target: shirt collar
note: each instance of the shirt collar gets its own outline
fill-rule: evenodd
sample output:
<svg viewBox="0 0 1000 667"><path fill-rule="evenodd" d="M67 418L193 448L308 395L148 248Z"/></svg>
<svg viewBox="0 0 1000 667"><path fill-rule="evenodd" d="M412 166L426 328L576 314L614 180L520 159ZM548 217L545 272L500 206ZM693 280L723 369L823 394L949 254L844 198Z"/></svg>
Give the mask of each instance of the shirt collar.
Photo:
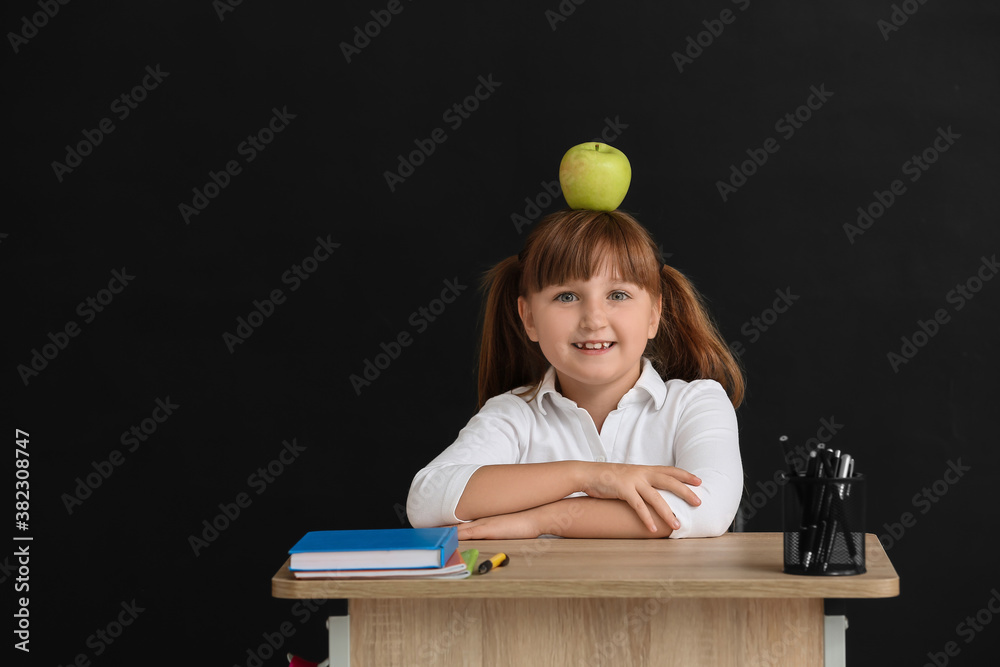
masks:
<svg viewBox="0 0 1000 667"><path fill-rule="evenodd" d="M643 356L640 376L636 383L622 398L619 403L619 407L632 403L644 402L650 398L654 401L655 408L659 410L663 405L667 394L665 383L648 359ZM555 385L556 377L554 368L550 366L544 376L539 389L535 398L542 414L546 414L543 399L548 394L552 394L552 400L557 406L560 402L573 403L556 390Z"/></svg>

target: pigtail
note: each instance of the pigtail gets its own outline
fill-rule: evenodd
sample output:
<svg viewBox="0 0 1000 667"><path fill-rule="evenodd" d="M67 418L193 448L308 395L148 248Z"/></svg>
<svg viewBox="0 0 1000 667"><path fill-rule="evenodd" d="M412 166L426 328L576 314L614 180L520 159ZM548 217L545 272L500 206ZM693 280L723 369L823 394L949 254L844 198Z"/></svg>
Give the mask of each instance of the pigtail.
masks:
<svg viewBox="0 0 1000 667"><path fill-rule="evenodd" d="M484 275L481 288L486 294L483 316L483 328L479 358L478 389L478 404L480 408L492 397L524 385L537 384L547 369L548 364L537 345L528 338L517 311L517 300L519 295L521 270L518 256L511 256L501 261Z"/></svg>
<svg viewBox="0 0 1000 667"><path fill-rule="evenodd" d="M663 378L689 381L706 378L718 381L725 389L735 408L743 401L745 383L742 369L710 316L701 296L687 278L674 268L664 264L660 272L663 297L663 308L657 334L647 347L647 355Z"/></svg>

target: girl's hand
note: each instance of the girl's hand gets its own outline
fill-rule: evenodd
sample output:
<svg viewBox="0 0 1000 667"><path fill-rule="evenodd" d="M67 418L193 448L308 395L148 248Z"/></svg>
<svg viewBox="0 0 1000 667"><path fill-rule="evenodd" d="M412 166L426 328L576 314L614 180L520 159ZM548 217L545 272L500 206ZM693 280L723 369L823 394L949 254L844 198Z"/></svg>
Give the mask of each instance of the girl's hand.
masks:
<svg viewBox="0 0 1000 667"><path fill-rule="evenodd" d="M509 514L485 517L469 522L458 524L457 530L459 540L507 539L531 539L536 538L543 533L539 527L539 512L534 509Z"/></svg>
<svg viewBox="0 0 1000 667"><path fill-rule="evenodd" d="M656 527L646 503L674 530L681 528L679 522L667 503L656 489L669 490L693 506L701 505L701 501L688 485L697 486L702 481L690 472L671 466L652 466L612 463L587 463L582 491L592 498L619 499L628 503L651 532L656 532Z"/></svg>

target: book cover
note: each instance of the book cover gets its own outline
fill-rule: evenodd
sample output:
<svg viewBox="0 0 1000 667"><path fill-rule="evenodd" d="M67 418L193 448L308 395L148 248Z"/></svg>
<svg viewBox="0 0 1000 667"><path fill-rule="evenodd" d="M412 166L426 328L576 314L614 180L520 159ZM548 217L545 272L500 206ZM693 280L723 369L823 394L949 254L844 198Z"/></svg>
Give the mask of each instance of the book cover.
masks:
<svg viewBox="0 0 1000 667"><path fill-rule="evenodd" d="M440 568L458 548L457 529L452 526L440 528L380 529L362 530L316 531L309 532L290 549L291 559L290 570L354 570Z"/></svg>

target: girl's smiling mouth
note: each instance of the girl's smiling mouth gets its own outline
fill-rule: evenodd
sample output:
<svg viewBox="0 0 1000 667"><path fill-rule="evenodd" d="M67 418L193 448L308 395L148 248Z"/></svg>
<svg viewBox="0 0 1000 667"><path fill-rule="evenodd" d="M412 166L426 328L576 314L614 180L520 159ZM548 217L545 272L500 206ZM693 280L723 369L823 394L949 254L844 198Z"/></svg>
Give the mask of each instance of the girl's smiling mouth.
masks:
<svg viewBox="0 0 1000 667"><path fill-rule="evenodd" d="M572 343L576 348L584 351L597 352L609 349L615 345L615 342L611 341L590 342L576 343Z"/></svg>

